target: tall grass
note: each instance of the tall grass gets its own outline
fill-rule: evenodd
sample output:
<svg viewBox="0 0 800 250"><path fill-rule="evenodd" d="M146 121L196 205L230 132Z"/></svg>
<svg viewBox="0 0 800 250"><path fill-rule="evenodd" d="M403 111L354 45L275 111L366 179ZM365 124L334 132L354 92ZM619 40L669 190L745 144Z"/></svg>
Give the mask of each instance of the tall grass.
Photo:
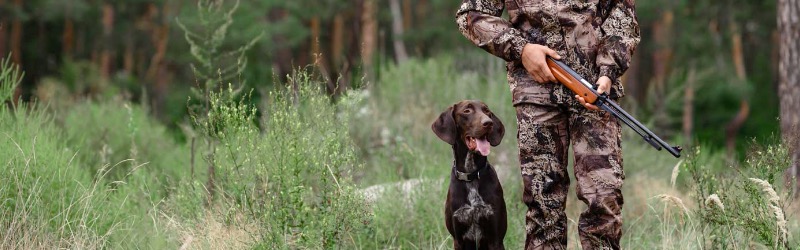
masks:
<svg viewBox="0 0 800 250"><path fill-rule="evenodd" d="M258 108L249 104L248 95L236 97L232 88L211 95L209 110L204 119L195 120L199 132L213 142L205 164L213 164L217 170L214 182L219 192L203 211L196 207L184 208L185 204L201 205L206 197L206 187L185 181L178 194L169 203L172 208L201 214L211 211L215 216L244 230L249 229L247 235L255 248L334 248L352 244L352 232L360 230L368 219L362 200L356 193L350 176L361 168L348 133L348 107L332 104L330 100L308 74L299 71L288 85L298 88L281 88L269 93L263 104L262 119L257 119ZM185 218L194 218L189 214L180 214Z"/></svg>
<svg viewBox="0 0 800 250"><path fill-rule="evenodd" d="M3 105L0 109L0 157L0 184L0 229L0 248L35 248L48 247L71 248L103 248L135 244L154 247L162 244L158 236L138 233L142 229L148 226L148 203L140 198L149 188L130 176L138 176L137 166L130 169L118 179L108 177L108 173L129 161L109 162L96 167L97 171L88 171L88 166L78 154L82 149L69 144L63 132L54 122L54 116L38 105L21 103L14 107ZM0 85L12 87L2 89L0 96L8 98L20 79L10 74L1 74ZM2 72L8 72L16 67L4 62Z"/></svg>
<svg viewBox="0 0 800 250"><path fill-rule="evenodd" d="M427 60L415 60L383 69L379 80L364 89L350 91L335 102L325 95L318 80L301 70L291 76L287 85L262 94L259 105L252 105L248 95L234 95L229 88L209 95L209 109L194 121L195 136L213 143L208 148L177 141L141 107L119 100L78 101L72 106L46 108L31 104L0 108L0 211L0 248L101 248L304 249L311 248L368 249L383 248L438 249L450 248L452 241L444 225L443 210L452 158L449 146L432 135L429 125L442 110L462 99L478 99L485 102L504 122L508 132L502 144L489 155L504 188L510 223L505 245L510 249L523 248L525 207L521 201L522 187L518 171L515 115L501 64L487 56L462 55L461 60L445 56ZM627 132L623 143L626 177L623 193L625 198L623 247L637 249L777 248L798 246L798 223L790 208L792 201L780 178L787 161L787 149L780 145L756 146L741 168L729 168L721 153L700 151L680 162L665 153L655 151ZM572 195L568 196L569 248L579 248L576 220L585 206ZM0 97L9 98L19 78L0 78ZM207 165L216 166L217 195L209 199ZM12 69L6 63L2 72Z"/></svg>
<svg viewBox="0 0 800 250"><path fill-rule="evenodd" d="M516 122L514 110L510 103L510 92L500 63L487 56L466 54L458 57L446 56L425 60L412 60L403 64L386 68L378 81L367 88L363 94L369 97L358 113L353 131L367 168L358 178L362 186L391 182L412 183L418 186L410 191L402 185L379 185L385 190L372 205L375 214L372 231L359 235L358 244L363 249L382 248L441 249L451 247L452 242L444 224L444 204L452 154L448 145L433 136L429 126L440 112L461 99L478 99L484 101L504 122L507 132L502 145L491 153L490 160L500 174L508 208L509 230L505 242L508 249L521 249L524 244L524 216L526 208L521 201L522 187L517 163ZM748 188L753 191L750 195L738 193L725 196L718 194L723 202L728 199L744 199L742 204L752 201L755 196L764 197L761 189L756 189L747 178L768 178L763 175L731 174L741 172L726 166L723 153L705 152L687 158L686 163L681 163L664 152L656 151L624 128L623 147L626 179L623 188L625 203L623 211L624 231L622 242L623 248L640 249L701 249L710 247L739 248L755 244L776 247L765 242L774 241L777 231L775 216L766 200L759 201L763 206L754 212L764 219L772 219L759 233L769 228L772 233L766 234L760 239L746 229L749 225L738 224L726 234L720 234L709 227L704 203L709 193L698 197L695 193L699 185L708 185L708 180L694 180L692 167L702 162L707 176L721 175L726 181L742 183L730 189ZM579 248L577 225L578 215L586 206L575 198L573 184L567 204L569 248ZM779 175L782 156L774 153L781 146L771 146L773 154L755 155L747 159L753 162L772 161L768 164L750 164L748 168L769 173L773 181ZM797 226L791 226L793 219L788 219L789 230L797 231ZM713 241L705 236L713 232L717 234ZM726 210L737 209L730 206L726 204ZM787 205L784 198L779 204Z"/></svg>

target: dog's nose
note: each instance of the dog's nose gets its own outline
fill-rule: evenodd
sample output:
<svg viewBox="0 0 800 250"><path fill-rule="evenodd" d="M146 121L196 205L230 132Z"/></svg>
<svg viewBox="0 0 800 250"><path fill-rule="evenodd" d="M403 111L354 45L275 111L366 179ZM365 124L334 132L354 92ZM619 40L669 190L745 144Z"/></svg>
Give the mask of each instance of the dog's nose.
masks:
<svg viewBox="0 0 800 250"><path fill-rule="evenodd" d="M482 122L482 126L485 127L490 127L494 124L493 123L491 119L483 119Z"/></svg>

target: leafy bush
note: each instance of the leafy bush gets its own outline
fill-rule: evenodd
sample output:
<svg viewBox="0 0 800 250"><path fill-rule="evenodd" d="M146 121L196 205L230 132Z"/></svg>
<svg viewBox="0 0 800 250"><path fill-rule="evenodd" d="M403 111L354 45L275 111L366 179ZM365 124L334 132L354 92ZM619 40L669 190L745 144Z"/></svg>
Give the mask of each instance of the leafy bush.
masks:
<svg viewBox="0 0 800 250"><path fill-rule="evenodd" d="M210 107L205 119L194 119L203 135L210 136L211 150L207 162L217 169L214 183L221 192L220 206L227 208L225 212L227 217L243 214L255 221L260 229L253 234L259 241L257 248L332 248L343 245L349 234L362 227L367 218L367 212L361 199L356 193L350 177L360 166L348 133L347 107L334 105L307 73L300 72L295 74L290 85L298 88L282 88L270 93L265 105L263 119L260 123L256 123L257 108L248 104L247 96L235 99L232 87L221 93L212 93L210 97Z"/></svg>

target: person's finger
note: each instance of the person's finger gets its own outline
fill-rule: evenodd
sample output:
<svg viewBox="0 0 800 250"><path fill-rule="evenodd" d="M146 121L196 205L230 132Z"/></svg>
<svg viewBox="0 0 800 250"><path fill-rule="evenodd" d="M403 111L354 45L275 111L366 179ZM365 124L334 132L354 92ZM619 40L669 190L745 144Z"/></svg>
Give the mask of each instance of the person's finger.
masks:
<svg viewBox="0 0 800 250"><path fill-rule="evenodd" d="M547 80L549 82L556 82L556 78L553 75L550 69L545 65L543 69L543 75Z"/></svg>
<svg viewBox="0 0 800 250"><path fill-rule="evenodd" d="M532 71L528 71L529 74L536 82L541 83L542 83L542 80L540 76L535 70L530 70Z"/></svg>
<svg viewBox="0 0 800 250"><path fill-rule="evenodd" d="M607 77L603 76L599 78L596 84L598 85L598 94L608 93L610 91L611 83L610 79Z"/></svg>
<svg viewBox="0 0 800 250"><path fill-rule="evenodd" d="M598 89L598 94L608 93L609 86L608 82L604 81L602 81L599 86Z"/></svg>
<svg viewBox="0 0 800 250"><path fill-rule="evenodd" d="M586 102L584 98L578 95L575 96L575 97L579 102L583 106L587 108L587 109L594 110L600 110L598 109L600 108L595 105L591 104L587 102Z"/></svg>
<svg viewBox="0 0 800 250"><path fill-rule="evenodd" d="M561 59L560 55L554 50L547 48L546 53L546 54L556 59Z"/></svg>

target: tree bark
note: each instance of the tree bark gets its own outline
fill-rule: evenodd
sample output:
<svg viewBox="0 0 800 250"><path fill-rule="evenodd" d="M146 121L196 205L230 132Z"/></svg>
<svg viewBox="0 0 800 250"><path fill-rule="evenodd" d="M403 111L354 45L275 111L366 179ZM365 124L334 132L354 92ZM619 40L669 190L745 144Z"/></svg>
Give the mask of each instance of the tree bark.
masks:
<svg viewBox="0 0 800 250"><path fill-rule="evenodd" d="M376 19L377 12L375 0L363 0L363 9L361 19L362 26L361 39L361 49L362 65L367 78L367 80L372 80L374 76L373 71L373 61L375 52L377 48L378 28L377 17Z"/></svg>
<svg viewBox="0 0 800 250"><path fill-rule="evenodd" d="M403 35L403 14L402 16L399 0L390 0L390 8L392 15L392 31L393 45L396 59L398 63L405 62L408 58L408 56L405 45L402 39Z"/></svg>
<svg viewBox="0 0 800 250"><path fill-rule="evenodd" d="M112 33L114 21L114 10L113 6L109 3L104 3L102 9L102 14L101 21L103 29L103 41L100 57L100 73L103 78L107 79L110 74L111 66L111 57L112 52L110 46L111 48Z"/></svg>
<svg viewBox="0 0 800 250"><path fill-rule="evenodd" d="M6 16L0 16L0 58L5 58L7 51L7 42L6 44L8 25ZM4 6L6 4L4 0L0 0L0 6Z"/></svg>
<svg viewBox="0 0 800 250"><path fill-rule="evenodd" d="M313 17L310 22L311 36L311 47L313 64L316 66L320 74L324 77L327 82L327 89L329 94L336 94L337 88L335 80L329 73L326 63L325 55L322 50L320 42L322 35L321 26L322 26L320 17Z"/></svg>
<svg viewBox="0 0 800 250"><path fill-rule="evenodd" d="M655 23L653 27L653 37L654 42L657 47L653 54L653 85L649 87L654 88L655 97L654 101L655 105L655 120L661 122L659 127L666 126L662 123L667 120L666 113L666 80L670 72L671 59L673 58L673 47L671 43L673 38L672 34L674 17L674 14L670 8L662 13L660 20Z"/></svg>
<svg viewBox="0 0 800 250"><path fill-rule="evenodd" d="M403 25L404 29L411 29L413 26L412 20L413 20L412 4L412 0L402 0L402 4L403 8L402 13L403 11Z"/></svg>
<svg viewBox="0 0 800 250"><path fill-rule="evenodd" d="M272 42L274 45L274 54L272 64L273 72L278 76L281 81L286 80L287 75L291 72L292 53L291 48L288 44L288 40L282 33L277 33L272 36ZM270 23L278 23L284 21L288 15L286 10L280 7L272 7L268 13L268 19Z"/></svg>
<svg viewBox="0 0 800 250"><path fill-rule="evenodd" d="M792 0L778 0L778 29L780 33L779 85L780 113L781 128L783 137L790 145L792 162L790 168L793 175L796 179L800 179L800 164L797 163L800 159L800 139L798 139L800 130L800 101L800 69L800 36L800 1ZM795 194L800 185L796 180Z"/></svg>
<svg viewBox="0 0 800 250"><path fill-rule="evenodd" d="M338 13L334 16L333 23L332 32L331 55L332 63L333 68L338 68L341 63L342 59L342 52L344 45L344 17L342 13Z"/></svg>
<svg viewBox="0 0 800 250"><path fill-rule="evenodd" d="M74 47L74 25L71 14L72 10L71 5L67 5L65 10L64 17L64 28L62 36L62 56L65 58L70 58L72 54Z"/></svg>
<svg viewBox="0 0 800 250"><path fill-rule="evenodd" d="M11 25L11 38L10 42L12 57L12 61L17 65L22 65L22 47L21 49L22 43L22 22L19 17L15 17ZM14 4L16 8L23 8L22 0L14 0Z"/></svg>
<svg viewBox="0 0 800 250"><path fill-rule="evenodd" d="M62 50L63 56L67 58L71 57L73 51L74 45L74 24L70 17L66 16L64 20L64 26L65 24L64 31L62 37Z"/></svg>
<svg viewBox="0 0 800 250"><path fill-rule="evenodd" d="M10 42L11 52L12 53L11 58L12 62L17 66L22 67L22 22L19 17L15 17L12 22L11 29L11 38ZM12 99L13 105L17 106L21 96L22 96L22 91L21 86L17 86L14 92L14 95ZM22 0L14 0L14 6L21 9L23 6Z"/></svg>
<svg viewBox="0 0 800 250"><path fill-rule="evenodd" d="M746 121L749 115L749 105L748 101L743 99L740 103L740 108L736 115L729 123L726 127L726 148L729 161L734 162L736 143L736 138L740 129ZM732 57L738 79L741 80L736 84L743 84L747 79L744 60L741 35L737 30L735 23L731 23L730 29L732 33Z"/></svg>
<svg viewBox="0 0 800 250"><path fill-rule="evenodd" d="M690 68L686 82L684 93L683 118L683 125L682 127L683 131L683 135L685 139L685 143L688 144L692 143L694 109L695 87L695 76L696 72L694 67L690 67Z"/></svg>

